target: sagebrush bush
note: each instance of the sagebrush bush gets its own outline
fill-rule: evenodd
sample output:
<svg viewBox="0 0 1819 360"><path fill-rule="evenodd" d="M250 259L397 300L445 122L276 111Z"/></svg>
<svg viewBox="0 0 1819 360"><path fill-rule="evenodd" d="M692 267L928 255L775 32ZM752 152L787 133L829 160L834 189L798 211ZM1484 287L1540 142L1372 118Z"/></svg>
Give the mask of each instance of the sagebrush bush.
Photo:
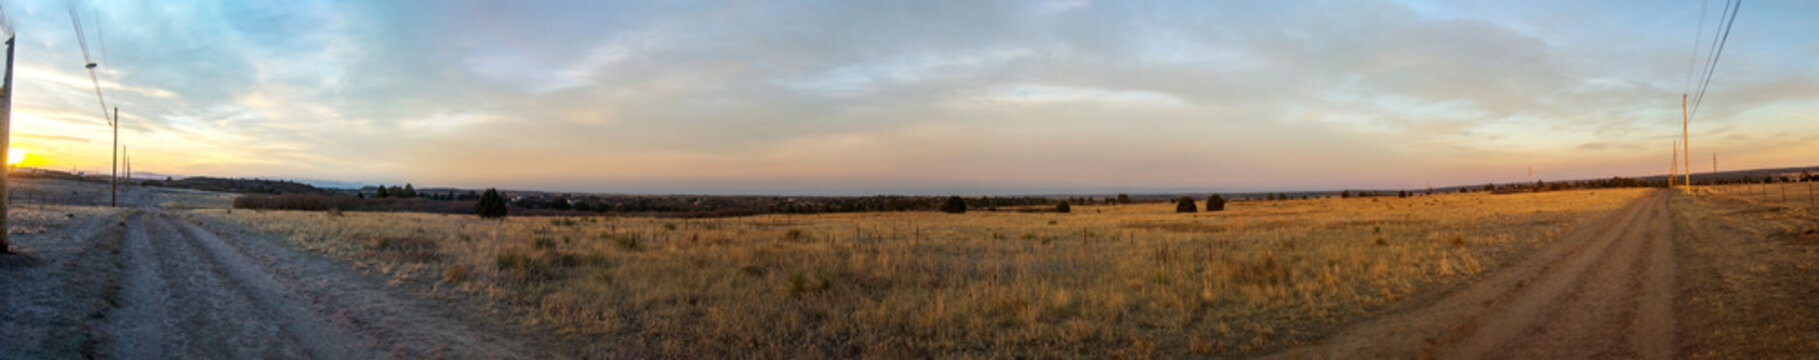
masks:
<svg viewBox="0 0 1819 360"><path fill-rule="evenodd" d="M1213 194L1208 197L1206 205L1206 211L1210 212L1215 211L1224 211L1226 200L1220 194Z"/></svg>
<svg viewBox="0 0 1819 360"><path fill-rule="evenodd" d="M958 196L952 196L947 199L940 209L944 212L958 214L966 212L966 205L963 199Z"/></svg>

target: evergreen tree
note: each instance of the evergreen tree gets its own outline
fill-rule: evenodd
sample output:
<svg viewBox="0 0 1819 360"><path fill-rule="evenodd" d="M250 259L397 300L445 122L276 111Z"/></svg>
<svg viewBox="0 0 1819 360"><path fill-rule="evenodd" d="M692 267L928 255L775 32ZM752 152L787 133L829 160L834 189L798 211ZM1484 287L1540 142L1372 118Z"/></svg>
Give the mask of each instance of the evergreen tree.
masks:
<svg viewBox="0 0 1819 360"><path fill-rule="evenodd" d="M1399 199L1400 198L1407 198L1409 193L1405 190L1400 190L1398 194Z"/></svg>
<svg viewBox="0 0 1819 360"><path fill-rule="evenodd" d="M375 198L385 198L390 197L389 190L388 192L387 187L383 185L378 186L375 194Z"/></svg>
<svg viewBox="0 0 1819 360"><path fill-rule="evenodd" d="M476 204L476 214L483 218L504 218L507 214L507 208L505 200L495 188L488 188L479 198Z"/></svg>
<svg viewBox="0 0 1819 360"><path fill-rule="evenodd" d="M416 192L411 184L407 183L401 192L401 198L414 198L418 196Z"/></svg>
<svg viewBox="0 0 1819 360"><path fill-rule="evenodd" d="M1215 211L1223 211L1225 207L1225 200L1220 194L1213 194L1208 197L1206 205L1206 211L1210 212Z"/></svg>
<svg viewBox="0 0 1819 360"><path fill-rule="evenodd" d="M1348 191L1350 190L1343 190L1341 194L1340 193L1341 198L1349 198L1353 195Z"/></svg>
<svg viewBox="0 0 1819 360"><path fill-rule="evenodd" d="M965 201L960 196L950 196L941 207L940 210L944 212L956 214L965 213L966 209Z"/></svg>
<svg viewBox="0 0 1819 360"><path fill-rule="evenodd" d="M1187 196L1183 196L1177 199L1177 213L1192 213L1197 211L1197 208L1193 199Z"/></svg>
<svg viewBox="0 0 1819 360"><path fill-rule="evenodd" d="M563 197L557 197L552 199L549 205L550 208L558 210L568 210L572 209L571 203L567 198Z"/></svg>
<svg viewBox="0 0 1819 360"><path fill-rule="evenodd" d="M1132 201L1129 195L1124 193L1119 193L1121 194L1117 194L1117 203L1122 204L1128 204Z"/></svg>
<svg viewBox="0 0 1819 360"><path fill-rule="evenodd" d="M1062 201L1055 206L1055 211L1059 213L1071 213L1071 208L1068 201Z"/></svg>

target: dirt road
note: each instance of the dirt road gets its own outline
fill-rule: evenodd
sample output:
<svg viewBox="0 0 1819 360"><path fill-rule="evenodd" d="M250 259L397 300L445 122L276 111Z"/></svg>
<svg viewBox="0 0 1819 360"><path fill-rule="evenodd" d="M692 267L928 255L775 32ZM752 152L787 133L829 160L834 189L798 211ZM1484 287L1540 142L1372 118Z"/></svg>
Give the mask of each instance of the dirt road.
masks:
<svg viewBox="0 0 1819 360"><path fill-rule="evenodd" d="M1331 338L1324 345L1292 349L1273 356L1280 358L1441 358L1497 359L1558 358L1632 358L1665 359L1673 356L1675 329L1673 306L1675 265L1672 244L1673 218L1666 207L1669 192L1661 191L1637 201L1606 222L1578 229L1537 251L1531 257L1432 303L1357 324Z"/></svg>
<svg viewBox="0 0 1819 360"><path fill-rule="evenodd" d="M112 345L99 352L105 356L123 358L321 358L344 359L369 358L527 358L535 356L523 343L456 319L436 305L388 290L382 282L329 260L301 252L282 241L243 234L219 234L181 219L154 205L160 201L143 201L144 205L125 217L125 237L119 257L122 271L120 307L111 312L102 332Z"/></svg>

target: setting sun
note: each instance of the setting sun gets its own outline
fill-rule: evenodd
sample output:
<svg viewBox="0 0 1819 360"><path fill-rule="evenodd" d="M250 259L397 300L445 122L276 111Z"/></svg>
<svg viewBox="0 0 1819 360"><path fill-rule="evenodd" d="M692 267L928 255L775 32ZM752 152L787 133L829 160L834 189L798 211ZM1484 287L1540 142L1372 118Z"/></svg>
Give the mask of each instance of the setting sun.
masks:
<svg viewBox="0 0 1819 360"><path fill-rule="evenodd" d="M18 148L11 148L7 150L6 165L12 166L18 164L25 159L27 152L26 150Z"/></svg>

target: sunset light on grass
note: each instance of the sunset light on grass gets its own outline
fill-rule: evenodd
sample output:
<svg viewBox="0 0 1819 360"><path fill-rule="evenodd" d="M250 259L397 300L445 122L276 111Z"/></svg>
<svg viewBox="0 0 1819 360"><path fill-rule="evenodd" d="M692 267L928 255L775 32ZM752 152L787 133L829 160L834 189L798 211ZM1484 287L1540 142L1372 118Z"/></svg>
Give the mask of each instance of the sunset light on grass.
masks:
<svg viewBox="0 0 1819 360"><path fill-rule="evenodd" d="M1699 0L940 0L442 1L0 0L0 81L0 316L0 359L987 359L1599 359L1812 359L1819 346L1819 149L1819 1Z"/></svg>

